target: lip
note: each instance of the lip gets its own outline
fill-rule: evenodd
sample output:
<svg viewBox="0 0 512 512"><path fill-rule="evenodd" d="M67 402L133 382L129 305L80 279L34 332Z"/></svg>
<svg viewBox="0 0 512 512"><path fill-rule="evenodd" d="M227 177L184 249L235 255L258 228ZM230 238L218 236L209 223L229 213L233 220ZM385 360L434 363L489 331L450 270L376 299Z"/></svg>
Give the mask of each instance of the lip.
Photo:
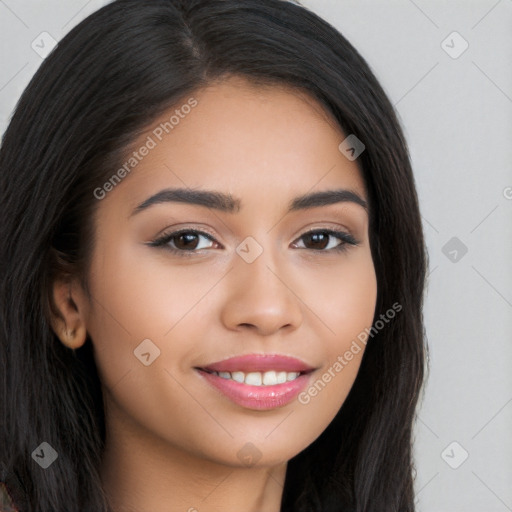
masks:
<svg viewBox="0 0 512 512"><path fill-rule="evenodd" d="M199 369L210 371L225 372L241 371L245 373L251 372L280 371L305 373L313 371L315 369L297 358L276 354L249 354L230 358L210 364Z"/></svg>
<svg viewBox="0 0 512 512"><path fill-rule="evenodd" d="M207 383L215 388L236 404L248 409L263 410L268 410L283 406L289 403L307 386L312 374L311 372L300 375L294 380L280 384L268 386L255 386L237 382L233 380L220 377L213 373L209 373L203 369L195 368L198 373Z"/></svg>
<svg viewBox="0 0 512 512"><path fill-rule="evenodd" d="M307 385L315 368L296 358L277 354L251 354L229 358L202 367L194 368L204 380L233 402L243 407L258 410L267 410L283 406L291 402ZM262 386L250 385L223 378L211 372L234 372L239 371L246 373L255 372L277 371L296 372L301 374L296 379L281 384Z"/></svg>

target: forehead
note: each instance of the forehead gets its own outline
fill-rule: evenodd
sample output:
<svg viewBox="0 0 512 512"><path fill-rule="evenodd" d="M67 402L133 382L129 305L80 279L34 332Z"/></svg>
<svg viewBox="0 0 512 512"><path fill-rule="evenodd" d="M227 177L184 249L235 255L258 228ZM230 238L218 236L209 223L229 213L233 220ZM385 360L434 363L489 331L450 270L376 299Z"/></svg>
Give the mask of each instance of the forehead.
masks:
<svg viewBox="0 0 512 512"><path fill-rule="evenodd" d="M315 99L302 91L282 86L255 85L240 78L230 78L194 92L187 96L153 122L149 128L137 139L126 155L126 159L146 146L152 148L138 155L137 161L119 188L132 197L131 204L161 188L168 186L221 189L232 192L239 197L254 197L260 193L259 201L268 201L272 198L283 198L287 190L298 196L317 186L321 188L342 186L357 191L364 196L364 183L357 163L344 157L338 148L345 136L332 115Z"/></svg>

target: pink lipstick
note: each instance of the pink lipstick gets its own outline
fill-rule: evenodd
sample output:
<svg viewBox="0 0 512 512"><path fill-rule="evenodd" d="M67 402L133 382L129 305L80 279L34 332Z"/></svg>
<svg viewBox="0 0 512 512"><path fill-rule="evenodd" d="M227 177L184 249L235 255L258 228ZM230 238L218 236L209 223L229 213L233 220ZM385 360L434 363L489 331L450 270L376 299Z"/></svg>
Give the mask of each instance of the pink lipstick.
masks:
<svg viewBox="0 0 512 512"><path fill-rule="evenodd" d="M276 355L252 354L227 359L203 366L195 368L205 381L235 403L245 408L260 410L267 410L285 405L292 401L306 386L310 378L310 374L316 369L298 359L286 356Z"/></svg>

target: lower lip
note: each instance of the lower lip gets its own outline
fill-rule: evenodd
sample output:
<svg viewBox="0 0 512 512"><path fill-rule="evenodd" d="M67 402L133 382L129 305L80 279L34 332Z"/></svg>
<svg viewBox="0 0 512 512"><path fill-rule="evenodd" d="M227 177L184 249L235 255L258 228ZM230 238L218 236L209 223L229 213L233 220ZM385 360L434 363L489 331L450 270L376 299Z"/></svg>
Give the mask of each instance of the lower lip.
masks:
<svg viewBox="0 0 512 512"><path fill-rule="evenodd" d="M246 408L261 410L267 410L283 406L292 401L306 386L310 378L311 373L299 375L296 379L281 384L264 386L255 386L237 382L231 379L226 379L205 371L198 369L198 373L210 384L221 392L236 404Z"/></svg>

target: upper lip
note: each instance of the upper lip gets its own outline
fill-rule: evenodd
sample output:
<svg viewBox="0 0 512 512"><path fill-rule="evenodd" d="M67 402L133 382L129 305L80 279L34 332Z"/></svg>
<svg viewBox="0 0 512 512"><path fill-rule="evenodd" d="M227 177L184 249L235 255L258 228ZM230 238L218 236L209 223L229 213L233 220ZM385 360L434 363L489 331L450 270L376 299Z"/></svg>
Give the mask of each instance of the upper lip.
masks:
<svg viewBox="0 0 512 512"><path fill-rule="evenodd" d="M207 371L224 372L232 372L236 371L249 372L284 371L289 372L301 372L299 373L309 372L315 369L297 358L275 354L249 354L230 358L213 363L199 368Z"/></svg>

